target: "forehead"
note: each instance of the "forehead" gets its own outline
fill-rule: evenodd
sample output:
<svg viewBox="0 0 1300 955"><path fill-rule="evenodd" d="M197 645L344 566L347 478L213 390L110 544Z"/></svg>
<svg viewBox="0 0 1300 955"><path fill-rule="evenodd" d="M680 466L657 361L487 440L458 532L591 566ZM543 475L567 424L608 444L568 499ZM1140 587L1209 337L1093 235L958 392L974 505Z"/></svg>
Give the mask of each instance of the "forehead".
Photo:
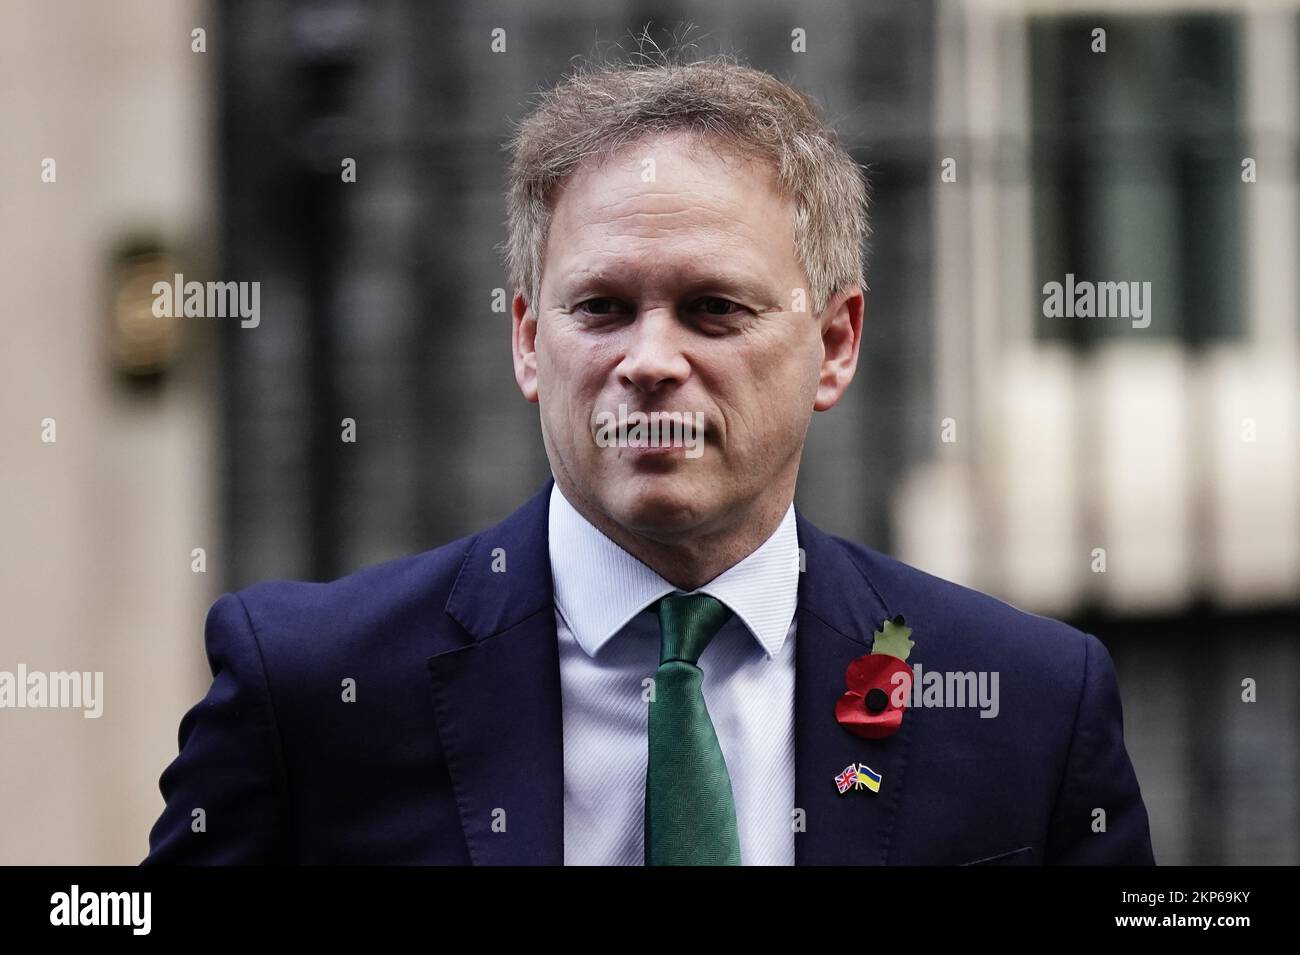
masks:
<svg viewBox="0 0 1300 955"><path fill-rule="evenodd" d="M585 165L566 182L554 205L545 258L547 267L562 274L580 269L610 272L629 267L644 269L650 262L662 268L698 265L702 258L726 258L729 267L779 273L797 263L793 241L794 205L778 192L775 170L766 161L744 157L712 140L686 134L652 136L627 145L607 159Z"/></svg>

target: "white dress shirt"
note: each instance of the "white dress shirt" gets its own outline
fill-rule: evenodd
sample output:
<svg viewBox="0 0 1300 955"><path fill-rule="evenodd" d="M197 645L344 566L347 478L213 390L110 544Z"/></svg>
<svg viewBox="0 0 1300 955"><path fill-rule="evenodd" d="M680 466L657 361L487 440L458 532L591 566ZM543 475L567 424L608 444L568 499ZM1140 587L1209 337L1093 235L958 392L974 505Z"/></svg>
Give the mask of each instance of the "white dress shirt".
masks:
<svg viewBox="0 0 1300 955"><path fill-rule="evenodd" d="M649 607L662 596L680 591L595 528L565 498L555 484L549 502L549 552L554 585L563 708L564 797L564 857L566 865L638 865L644 863L644 810L648 744L648 712L643 681L653 677L659 662L660 635L657 614ZM729 771L735 801L742 863L748 865L792 865L794 861L794 641L799 568L795 516L792 504L775 532L757 550L695 592L713 595L735 613L702 653L703 695Z"/></svg>

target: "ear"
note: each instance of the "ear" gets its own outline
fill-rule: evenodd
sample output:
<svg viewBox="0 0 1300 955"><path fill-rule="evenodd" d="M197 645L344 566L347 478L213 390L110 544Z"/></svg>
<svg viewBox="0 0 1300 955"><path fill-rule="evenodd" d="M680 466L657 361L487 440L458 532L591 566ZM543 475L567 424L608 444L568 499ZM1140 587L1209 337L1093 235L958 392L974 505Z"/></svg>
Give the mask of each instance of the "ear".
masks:
<svg viewBox="0 0 1300 955"><path fill-rule="evenodd" d="M534 403L538 401L536 345L537 320L532 307L524 298L522 292L517 290L512 301L512 356L516 380L523 397L528 401Z"/></svg>
<svg viewBox="0 0 1300 955"><path fill-rule="evenodd" d="M861 340L864 297L859 286L850 286L836 293L828 302L819 319L823 349L823 355L814 407L815 411L827 411L835 405L847 389L855 374Z"/></svg>

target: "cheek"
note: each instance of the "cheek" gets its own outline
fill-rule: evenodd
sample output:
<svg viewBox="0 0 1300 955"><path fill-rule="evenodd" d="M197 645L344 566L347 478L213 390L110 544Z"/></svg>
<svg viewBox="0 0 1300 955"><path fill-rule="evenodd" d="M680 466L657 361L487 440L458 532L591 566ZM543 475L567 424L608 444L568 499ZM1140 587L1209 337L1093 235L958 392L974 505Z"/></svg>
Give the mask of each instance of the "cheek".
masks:
<svg viewBox="0 0 1300 955"><path fill-rule="evenodd" d="M536 346L539 381L539 387L543 393L562 398L566 383L571 382L574 369L572 343L567 342L563 332L556 329L552 319L544 318L539 324Z"/></svg>
<svg viewBox="0 0 1300 955"><path fill-rule="evenodd" d="M805 398L810 406L814 399L820 379L822 352L820 338L813 333L800 335L791 345L788 355L788 366L783 373L792 401L796 399L801 407Z"/></svg>
<svg viewBox="0 0 1300 955"><path fill-rule="evenodd" d="M815 355L809 355L804 342L788 341L781 349L774 351L765 349L736 364L728 375L719 379L713 395L728 420L733 453L746 454L753 452L763 457L773 451L801 441L806 433L819 377L819 367Z"/></svg>
<svg viewBox="0 0 1300 955"><path fill-rule="evenodd" d="M731 389L737 399L745 401L743 406L761 409L752 415L768 430L784 430L786 420L799 414L805 402L811 405L820 377L820 352L817 339L803 334L789 334L752 350L738 367L738 387Z"/></svg>
<svg viewBox="0 0 1300 955"><path fill-rule="evenodd" d="M537 348L538 386L543 413L550 422L570 430L581 425L590 414L602 380L597 372L599 358L570 337L553 332L544 338L539 332Z"/></svg>

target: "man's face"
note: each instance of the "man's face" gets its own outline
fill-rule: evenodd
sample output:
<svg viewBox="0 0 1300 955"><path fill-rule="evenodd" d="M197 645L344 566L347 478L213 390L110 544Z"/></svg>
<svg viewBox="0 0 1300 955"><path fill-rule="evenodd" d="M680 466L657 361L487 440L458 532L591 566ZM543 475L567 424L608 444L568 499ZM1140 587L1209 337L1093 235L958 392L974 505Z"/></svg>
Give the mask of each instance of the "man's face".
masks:
<svg viewBox="0 0 1300 955"><path fill-rule="evenodd" d="M815 316L793 242L793 206L779 195L769 166L698 148L678 134L631 144L605 165L583 167L563 188L554 208L537 303L514 299L514 354L517 379L526 399L539 401L545 447L556 479L575 505L631 533L664 543L727 531L728 524L789 503L811 412L833 406L853 375L860 329L861 295L857 289L833 299L821 316ZM653 447L603 446L622 404L630 412L679 412L685 421L705 423L698 447Z"/></svg>

